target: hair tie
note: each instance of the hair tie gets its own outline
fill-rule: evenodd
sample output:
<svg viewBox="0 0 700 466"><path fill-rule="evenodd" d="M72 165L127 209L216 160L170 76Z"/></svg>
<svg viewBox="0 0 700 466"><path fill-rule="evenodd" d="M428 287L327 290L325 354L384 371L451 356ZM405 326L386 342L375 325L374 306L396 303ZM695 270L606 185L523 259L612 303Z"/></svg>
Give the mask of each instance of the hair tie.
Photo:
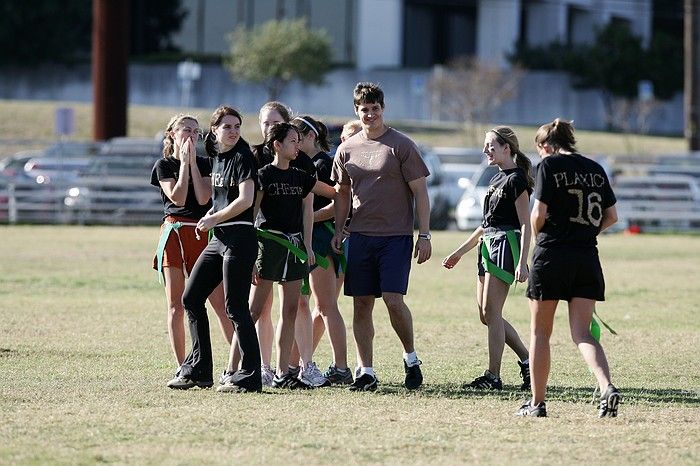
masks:
<svg viewBox="0 0 700 466"><path fill-rule="evenodd" d="M319 133L315 126L305 119L301 117L296 117L296 119L300 120L306 124L316 135L318 138L319 134Z"/></svg>

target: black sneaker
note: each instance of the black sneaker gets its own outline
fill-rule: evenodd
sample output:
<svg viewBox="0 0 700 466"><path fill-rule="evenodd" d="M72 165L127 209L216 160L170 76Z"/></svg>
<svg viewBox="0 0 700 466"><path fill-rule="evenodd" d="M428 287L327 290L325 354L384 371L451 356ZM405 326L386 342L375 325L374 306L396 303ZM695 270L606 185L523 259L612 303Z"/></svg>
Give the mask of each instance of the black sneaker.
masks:
<svg viewBox="0 0 700 466"><path fill-rule="evenodd" d="M547 415L545 402L543 401L533 406L531 400L527 400L518 410L515 414L518 416L541 417L546 417Z"/></svg>
<svg viewBox="0 0 700 466"><path fill-rule="evenodd" d="M252 371L241 369L233 373L231 373L224 371L220 378L220 385L217 389L217 392L234 392L238 393L253 392L262 392L262 382L260 372L256 370Z"/></svg>
<svg viewBox="0 0 700 466"><path fill-rule="evenodd" d="M423 363L420 360L415 364L409 367L404 359L405 381L405 387L410 390L414 390L419 388L422 384L423 380L422 372L419 366Z"/></svg>
<svg viewBox="0 0 700 466"><path fill-rule="evenodd" d="M301 367L299 366L288 366L288 372L291 376L295 377L299 377L301 371Z"/></svg>
<svg viewBox="0 0 700 466"><path fill-rule="evenodd" d="M351 369L347 368L343 369L344 370L339 369L334 365L330 365L327 371L322 375L332 384L341 384L345 385L353 383L353 377Z"/></svg>
<svg viewBox="0 0 700 466"><path fill-rule="evenodd" d="M604 394L601 396L600 401L598 415L599 418L608 417L616 417L617 415L618 406L622 400L622 397L618 389L611 384L609 384Z"/></svg>
<svg viewBox="0 0 700 466"><path fill-rule="evenodd" d="M481 389L498 390L502 390L502 383L501 379L496 377L488 370L486 370L483 376L478 377L471 382L463 385L463 389Z"/></svg>
<svg viewBox="0 0 700 466"><path fill-rule="evenodd" d="M375 391L378 386L378 381L376 377L372 375L365 373L355 379L353 383L347 388L351 391Z"/></svg>
<svg viewBox="0 0 700 466"><path fill-rule="evenodd" d="M529 391L531 388L531 383L529 363L524 363L518 360L518 364L520 368L520 374L523 380L523 382L519 388L524 391Z"/></svg>
<svg viewBox="0 0 700 466"><path fill-rule="evenodd" d="M272 387L274 388L296 390L304 390L311 389L315 388L289 372L281 376L275 375L272 382Z"/></svg>
<svg viewBox="0 0 700 466"><path fill-rule="evenodd" d="M213 381L206 382L200 381L196 381L183 376L178 375L167 383L167 387L173 389L186 390L194 387L205 388L209 388L213 386Z"/></svg>

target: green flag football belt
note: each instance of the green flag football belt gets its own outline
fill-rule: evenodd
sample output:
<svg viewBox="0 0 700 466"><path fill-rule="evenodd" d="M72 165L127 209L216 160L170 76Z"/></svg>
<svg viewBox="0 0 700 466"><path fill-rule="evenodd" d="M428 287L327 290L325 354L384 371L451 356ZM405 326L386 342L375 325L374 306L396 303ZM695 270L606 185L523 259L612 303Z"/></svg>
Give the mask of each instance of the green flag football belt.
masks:
<svg viewBox="0 0 700 466"><path fill-rule="evenodd" d="M513 284L515 280L513 273L505 270L496 265L491 259L491 255L493 240L498 239L505 236L509 244L513 259L513 263L514 269L517 265L519 260L520 250L519 242L517 236L517 230L504 230L492 233L484 234L482 240L480 251L483 261L485 270L492 275L503 281L509 285Z"/></svg>
<svg viewBox="0 0 700 466"><path fill-rule="evenodd" d="M301 234L295 234L291 235L277 230L266 230L258 228L256 230L259 237L273 241L282 246L290 253L303 263L308 263L308 254L298 246L298 238ZM327 258L319 255L316 259L317 265L325 269L329 266L329 262ZM310 295L310 285L307 277L303 279L301 291L304 295Z"/></svg>

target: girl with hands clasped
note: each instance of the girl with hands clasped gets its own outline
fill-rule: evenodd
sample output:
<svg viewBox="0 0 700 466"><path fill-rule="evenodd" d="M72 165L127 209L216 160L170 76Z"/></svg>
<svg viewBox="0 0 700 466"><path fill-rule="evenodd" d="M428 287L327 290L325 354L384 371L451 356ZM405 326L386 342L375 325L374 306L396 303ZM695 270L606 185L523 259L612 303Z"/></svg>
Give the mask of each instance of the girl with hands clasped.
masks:
<svg viewBox="0 0 700 466"><path fill-rule="evenodd" d="M443 266L451 270L460 260L463 255L478 245L478 261L477 304L481 322L488 327L489 368L472 382L464 385L465 388L502 390L500 372L503 349L506 343L517 355L523 382L520 389L529 390L530 382L528 352L514 327L501 316L509 288L515 281L524 282L528 277L527 261L531 232L529 217L529 196L534 182L530 174L531 162L519 149L519 144L515 133L508 127L498 126L488 132L485 137L484 150L488 165L497 165L500 171L491 179L484 202L483 221L460 247L443 260Z"/></svg>
<svg viewBox="0 0 700 466"><path fill-rule="evenodd" d="M161 235L153 266L164 280L168 312L168 330L170 342L179 371L185 357L185 340L183 296L186 276L190 275L197 259L207 245L207 238L199 236L195 230L196 223L211 206L211 165L207 159L196 155L195 144L201 133L197 119L191 115L179 114L171 119L166 128L164 138L163 157L156 162L152 171L151 184L159 188L164 208L164 222L161 228ZM209 300L216 313L222 333L230 345L234 328L225 313L223 288L218 285L209 296Z"/></svg>

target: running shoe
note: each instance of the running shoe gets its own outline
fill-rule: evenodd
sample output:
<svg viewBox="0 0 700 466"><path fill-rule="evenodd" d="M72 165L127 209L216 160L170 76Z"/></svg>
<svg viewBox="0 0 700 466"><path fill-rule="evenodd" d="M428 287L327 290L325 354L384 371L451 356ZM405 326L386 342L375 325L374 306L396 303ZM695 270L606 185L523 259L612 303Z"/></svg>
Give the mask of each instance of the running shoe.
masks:
<svg viewBox="0 0 700 466"><path fill-rule="evenodd" d="M617 415L618 406L622 400L622 397L618 389L611 384L609 384L605 392L601 397L598 409L598 418L609 417L616 417Z"/></svg>
<svg viewBox="0 0 700 466"><path fill-rule="evenodd" d="M314 387L315 388L319 388L329 386L331 383L320 371L317 366L314 362L308 362L304 368L301 371L298 377L306 383Z"/></svg>
<svg viewBox="0 0 700 466"><path fill-rule="evenodd" d="M275 375L272 382L272 387L274 388L296 390L301 389L303 390L315 388L304 381L294 376L288 372L284 375L280 376Z"/></svg>
<svg viewBox="0 0 700 466"><path fill-rule="evenodd" d="M233 376L235 372L230 372L226 370L223 370L219 378L219 384L222 385L227 384L225 383L230 383L231 379Z"/></svg>
<svg viewBox="0 0 700 466"><path fill-rule="evenodd" d="M408 366L404 359L405 381L405 387L410 390L414 390L419 388L422 384L423 380L423 376L420 367L422 363L419 359L415 365Z"/></svg>
<svg viewBox="0 0 700 466"><path fill-rule="evenodd" d="M209 388L213 386L213 382L196 381L183 376L178 375L167 383L167 387L173 389L186 390L194 387L205 388Z"/></svg>
<svg viewBox="0 0 700 466"><path fill-rule="evenodd" d="M241 369L231 374L231 373L224 372L227 375L222 374L222 378L224 378L224 383L220 385L217 389L218 392L235 392L239 393L246 392L262 392L262 385L260 373L256 370L252 371Z"/></svg>
<svg viewBox="0 0 700 466"><path fill-rule="evenodd" d="M488 370L486 370L483 376L478 377L470 383L462 385L464 389L474 389L472 388L481 389L498 390L502 390L502 382L500 378L498 378Z"/></svg>
<svg viewBox="0 0 700 466"><path fill-rule="evenodd" d="M546 417L547 415L545 402L543 401L533 406L532 401L528 399L518 410L515 414L518 416L528 417Z"/></svg>
<svg viewBox="0 0 700 466"><path fill-rule="evenodd" d="M347 388L351 391L375 391L378 386L378 380L375 376L365 373L356 378L352 384Z"/></svg>
<svg viewBox="0 0 700 466"><path fill-rule="evenodd" d="M275 373L271 368L270 366L264 364L261 366L261 370L262 384L269 387L272 386L272 382L274 378L275 374Z"/></svg>
<svg viewBox="0 0 700 466"><path fill-rule="evenodd" d="M300 371L301 371L301 367L299 366L288 366L288 373L294 377L299 377Z"/></svg>
<svg viewBox="0 0 700 466"><path fill-rule="evenodd" d="M530 370L529 363L524 363L518 360L518 364L520 368L520 374L523 380L523 382L519 388L524 391L529 391L531 388Z"/></svg>
<svg viewBox="0 0 700 466"><path fill-rule="evenodd" d="M322 375L332 384L341 384L345 385L353 383L353 377L351 369L347 368L340 370L333 364L328 367L328 370Z"/></svg>

